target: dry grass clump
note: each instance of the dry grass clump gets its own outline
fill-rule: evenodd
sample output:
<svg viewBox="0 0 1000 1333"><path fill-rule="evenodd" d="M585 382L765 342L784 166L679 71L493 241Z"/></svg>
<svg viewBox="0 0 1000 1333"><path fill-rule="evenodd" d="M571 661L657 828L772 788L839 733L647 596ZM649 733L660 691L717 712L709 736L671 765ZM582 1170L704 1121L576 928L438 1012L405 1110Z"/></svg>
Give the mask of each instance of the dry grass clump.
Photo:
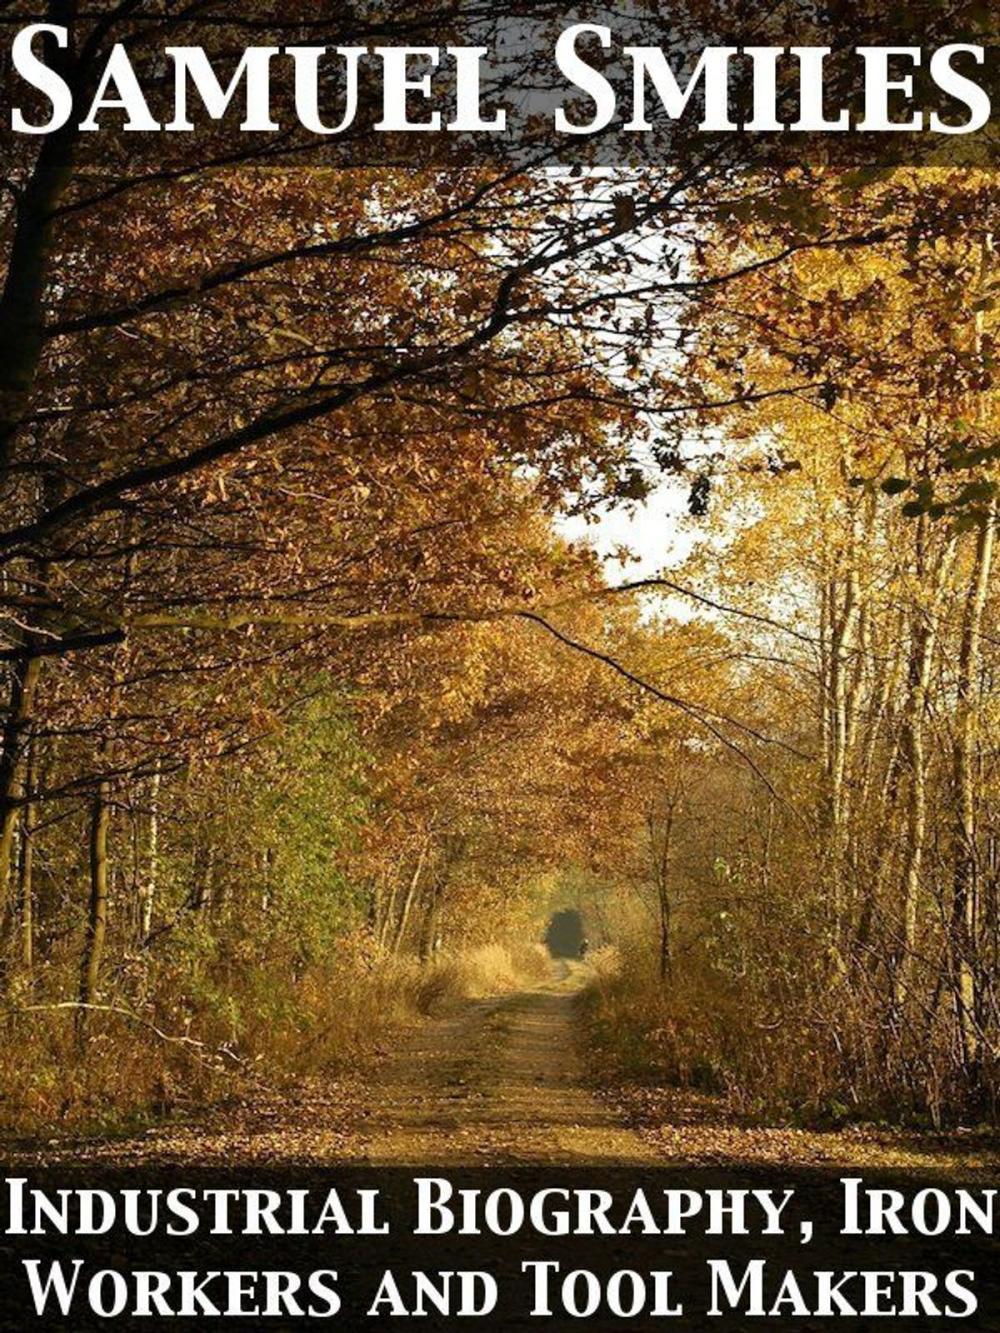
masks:
<svg viewBox="0 0 1000 1333"><path fill-rule="evenodd" d="M434 1014L467 999L476 999L521 989L539 983L547 977L550 966L548 956L541 946L533 944L519 945L489 943L457 953L444 953L414 971L412 1006L419 1014Z"/></svg>
<svg viewBox="0 0 1000 1333"><path fill-rule="evenodd" d="M728 984L694 953L686 955L683 975L661 980L652 950L632 943L610 967L598 969L585 1001L601 1068L611 1080L640 1085L683 1088L724 1096L730 1114L773 1123L836 1123L869 1115L877 1099L873 1088L869 1102L850 1086L844 1058L843 1032L816 1025L804 1003L782 1003L774 994L757 992L748 984Z"/></svg>
<svg viewBox="0 0 1000 1333"><path fill-rule="evenodd" d="M611 1079L721 1090L725 1083L717 1041L727 1025L716 1007L704 1004L704 996L686 984L683 989L664 985L650 959L641 949L603 949L588 957L594 975L584 999L592 1032L601 1054L600 1067Z"/></svg>

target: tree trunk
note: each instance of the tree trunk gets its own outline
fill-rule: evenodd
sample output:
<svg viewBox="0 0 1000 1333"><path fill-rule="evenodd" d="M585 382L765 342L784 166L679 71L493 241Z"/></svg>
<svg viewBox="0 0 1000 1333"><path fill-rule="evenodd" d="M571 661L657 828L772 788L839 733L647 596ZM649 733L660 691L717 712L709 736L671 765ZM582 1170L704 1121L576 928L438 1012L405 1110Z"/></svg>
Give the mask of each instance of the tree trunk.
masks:
<svg viewBox="0 0 1000 1333"><path fill-rule="evenodd" d="M377 933L377 941L380 948L387 947L389 936L395 917L395 906L398 893L398 882L397 877L393 875L387 893L382 895L381 912Z"/></svg>
<svg viewBox="0 0 1000 1333"><path fill-rule="evenodd" d="M98 998L100 976L108 919L108 836L110 820L110 783L103 779L98 785L92 802L90 826L90 893L86 934L81 968L80 1003L85 1006L94 1004ZM80 1013L81 1029L85 1026L86 1009Z"/></svg>
<svg viewBox="0 0 1000 1333"><path fill-rule="evenodd" d="M44 342L45 315L43 302L53 235L58 215L58 206L70 181L79 134L77 127L78 116L72 114L66 126L43 138L30 176L17 203L15 228L10 242L9 259L0 299L0 471L8 464L12 442L23 416L33 387ZM79 91L87 71L73 68L74 58L71 50L61 50L46 37L45 63ZM51 0L48 22L69 27L75 17L77 0Z"/></svg>
<svg viewBox="0 0 1000 1333"><path fill-rule="evenodd" d="M953 893L951 919L951 946L954 968L956 1009L964 1060L968 1074L974 1074L980 1062L980 1041L977 1017L976 976L976 924L978 908L978 872L975 774L979 745L979 719L978 690L982 636L982 622L989 586L994 552L996 513L992 505L978 536L962 632L957 685L957 711L954 750L956 821L954 840Z"/></svg>
<svg viewBox="0 0 1000 1333"><path fill-rule="evenodd" d="M670 979L672 971L671 936L672 908L670 889L670 867L672 847L672 835L674 816L674 807L671 803L663 831L657 878L659 917L659 977L662 985Z"/></svg>
<svg viewBox="0 0 1000 1333"><path fill-rule="evenodd" d="M845 883L849 826L846 793L848 765L856 733L860 683L857 669L858 635L863 613L858 559L861 540L861 511L857 506L851 517L850 538L844 561L842 605L838 608L835 585L830 589L828 616L830 639L828 659L829 681L826 687L829 695L827 825L826 861L829 891L829 920L838 950L844 937L846 904Z"/></svg>
<svg viewBox="0 0 1000 1333"><path fill-rule="evenodd" d="M901 890L899 935L892 960L893 1017L900 1017L909 991L917 937L920 890L927 835L927 791L928 763L926 739L926 719L928 695L937 641L940 599L949 577L957 544L952 536L942 553L935 572L934 583L925 607L917 608L912 636L902 752L909 771L909 792L906 816L906 838ZM926 533L926 519L919 522Z"/></svg>
<svg viewBox="0 0 1000 1333"><path fill-rule="evenodd" d="M109 880L108 839L111 816L112 779L105 775L97 781L91 808L90 837L90 889L87 926L81 963L80 1005L93 1004L98 996L100 976L107 927L109 898ZM114 770L115 750L114 724L117 717L120 691L126 672L125 649L121 648L115 652L108 689L106 713L108 727L99 749L99 771L107 775ZM126 608L137 556L133 553L127 558L122 579L121 606ZM87 1010L82 1007L79 1012L81 1038L86 1025Z"/></svg>
<svg viewBox="0 0 1000 1333"><path fill-rule="evenodd" d="M442 872L434 878L428 899L420 936L420 960L426 962L437 952L439 944L439 925L441 908L447 881L447 872Z"/></svg>
<svg viewBox="0 0 1000 1333"><path fill-rule="evenodd" d="M12 864L16 832L21 808L25 738L30 727L33 705L41 669L41 660L35 656L19 659L13 668L10 696L4 722L0 758L0 921L6 924L10 920Z"/></svg>
<svg viewBox="0 0 1000 1333"><path fill-rule="evenodd" d="M682 797L678 790L668 796L650 803L646 815L652 878L656 893L658 936L658 974L661 985L665 985L670 978L672 970L671 930L672 922L672 904L670 880L673 845L673 830Z"/></svg>
<svg viewBox="0 0 1000 1333"><path fill-rule="evenodd" d="M981 1042L977 1011L977 919L979 907L979 873L977 843L976 768L979 752L980 720L980 685L983 619L989 591L994 557L997 507L995 499L989 503L978 532L964 608L956 689L956 713L954 753L955 813L953 883L950 934L957 1020L965 1070L970 1079L977 1079L981 1057ZM985 287L992 254L992 238L984 240L981 257L981 285ZM981 355L984 332L984 315L978 312L975 327L975 351ZM985 403L980 393L977 415L981 424L985 424Z"/></svg>
<svg viewBox="0 0 1000 1333"><path fill-rule="evenodd" d="M217 906L214 882L215 878L215 847L211 843L207 847L203 865L198 876L194 903L195 911L212 911Z"/></svg>
<svg viewBox="0 0 1000 1333"><path fill-rule="evenodd" d="M392 952L398 954L405 938L410 915L425 864L430 843L430 839L426 839L422 845L414 871L408 886L406 896L403 903L395 933Z"/></svg>
<svg viewBox="0 0 1000 1333"><path fill-rule="evenodd" d="M159 799L161 776L158 767L151 778L150 793L150 805L148 831L148 851L146 873L141 887L140 898L139 938L140 943L148 938L151 932L159 869Z"/></svg>
<svg viewBox="0 0 1000 1333"><path fill-rule="evenodd" d="M262 915L267 916L273 907L273 892L274 888L273 875L274 850L269 846L264 848L261 870L262 880L261 907Z"/></svg>
<svg viewBox="0 0 1000 1333"><path fill-rule="evenodd" d="M36 805L34 794L37 787L37 742L33 732L28 741L27 775L27 797L21 820L21 849L19 895L20 905L20 951L22 965L28 973L32 970L34 963L34 944L35 922L33 873L34 865L34 845L36 818Z"/></svg>

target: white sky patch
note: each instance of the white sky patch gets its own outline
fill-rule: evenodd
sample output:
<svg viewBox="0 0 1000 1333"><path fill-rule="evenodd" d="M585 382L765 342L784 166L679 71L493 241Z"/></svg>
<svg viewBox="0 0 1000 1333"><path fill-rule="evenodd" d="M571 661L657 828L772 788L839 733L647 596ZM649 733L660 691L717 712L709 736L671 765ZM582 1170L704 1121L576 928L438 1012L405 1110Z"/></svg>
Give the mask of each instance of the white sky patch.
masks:
<svg viewBox="0 0 1000 1333"><path fill-rule="evenodd" d="M618 582L655 575L665 569L674 568L685 560L699 540L699 532L690 520L687 507L689 486L670 478L658 486L644 503L602 509L595 523L576 516L560 520L559 527L564 536L575 542L584 541L592 545L606 565L609 582ZM624 546L636 559L623 566L619 563L618 552Z"/></svg>

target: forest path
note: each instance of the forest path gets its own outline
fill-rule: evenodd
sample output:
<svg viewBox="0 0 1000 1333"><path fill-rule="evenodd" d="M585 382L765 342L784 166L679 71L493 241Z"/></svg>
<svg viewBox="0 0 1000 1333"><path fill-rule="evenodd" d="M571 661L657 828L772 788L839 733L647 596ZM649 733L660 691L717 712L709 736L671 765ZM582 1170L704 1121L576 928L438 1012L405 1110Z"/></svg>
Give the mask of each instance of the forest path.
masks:
<svg viewBox="0 0 1000 1333"><path fill-rule="evenodd" d="M325 1074L271 1088L263 1084L188 1122L164 1122L138 1135L51 1139L6 1154L10 1165L59 1164L246 1166L336 1165L511 1166L633 1165L687 1168L898 1170L975 1177L1000 1171L1000 1156L994 1139L976 1134L933 1135L867 1127L834 1132L754 1125L735 1119L722 1097L665 1087L609 1087L597 1092L588 1078L577 999L592 975L584 963L554 963L547 981L522 991L466 1001L442 1016L420 1022L398 1038L394 1050L377 1066L340 1079Z"/></svg>
<svg viewBox="0 0 1000 1333"><path fill-rule="evenodd" d="M428 1024L410 1035L372 1080L366 1130L359 1132L355 1149L365 1161L378 1164L483 1165L503 1164L646 1163L656 1160L654 1152L623 1120L617 1110L589 1090L579 1051L576 1001L590 974L581 964L555 963L550 980L530 990L471 1002L455 1014Z"/></svg>
<svg viewBox="0 0 1000 1333"><path fill-rule="evenodd" d="M320 1075L272 1090L263 1085L189 1123L163 1123L138 1136L56 1140L14 1156L26 1164L68 1162L116 1165L289 1166L293 1164L363 1166L623 1165L655 1163L658 1148L627 1125L627 1112L590 1088L581 1053L577 999L591 976L583 963L554 962L548 979L530 989L466 1001L446 1014L420 1022L398 1037L394 1049L378 1066L342 1080Z"/></svg>

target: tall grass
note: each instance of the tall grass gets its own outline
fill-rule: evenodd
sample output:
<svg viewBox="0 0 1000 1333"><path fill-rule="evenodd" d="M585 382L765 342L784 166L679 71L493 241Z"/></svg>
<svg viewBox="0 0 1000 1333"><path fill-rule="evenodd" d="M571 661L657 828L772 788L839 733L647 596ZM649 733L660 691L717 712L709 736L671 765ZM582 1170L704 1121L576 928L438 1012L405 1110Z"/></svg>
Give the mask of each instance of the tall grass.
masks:
<svg viewBox="0 0 1000 1333"><path fill-rule="evenodd" d="M971 1118L956 1077L948 1023L918 1031L904 1025L891 1032L875 1019L876 1010L846 976L775 963L773 957L738 972L721 968L710 951L687 947L666 982L658 974L656 951L650 939L633 935L618 950L594 959L594 978L585 999L595 1068L609 1079L627 1083L690 1087L724 1096L729 1112L756 1122L827 1126L853 1121L879 1121L937 1128Z"/></svg>
<svg viewBox="0 0 1000 1333"><path fill-rule="evenodd" d="M196 959L190 950L177 960L146 967L143 975L123 977L106 991L105 1007L81 1016L63 997L74 994L75 972L69 960L48 970L43 992L11 997L0 1054L0 1133L9 1137L128 1129L156 1119L187 1114L258 1084L274 1085L324 1073L361 1075L402 1030L466 1000L532 985L548 973L547 957L539 947L489 944L462 952L440 954L427 963L377 950L363 931L344 938L332 956L307 964L281 955L258 960L209 957Z"/></svg>

